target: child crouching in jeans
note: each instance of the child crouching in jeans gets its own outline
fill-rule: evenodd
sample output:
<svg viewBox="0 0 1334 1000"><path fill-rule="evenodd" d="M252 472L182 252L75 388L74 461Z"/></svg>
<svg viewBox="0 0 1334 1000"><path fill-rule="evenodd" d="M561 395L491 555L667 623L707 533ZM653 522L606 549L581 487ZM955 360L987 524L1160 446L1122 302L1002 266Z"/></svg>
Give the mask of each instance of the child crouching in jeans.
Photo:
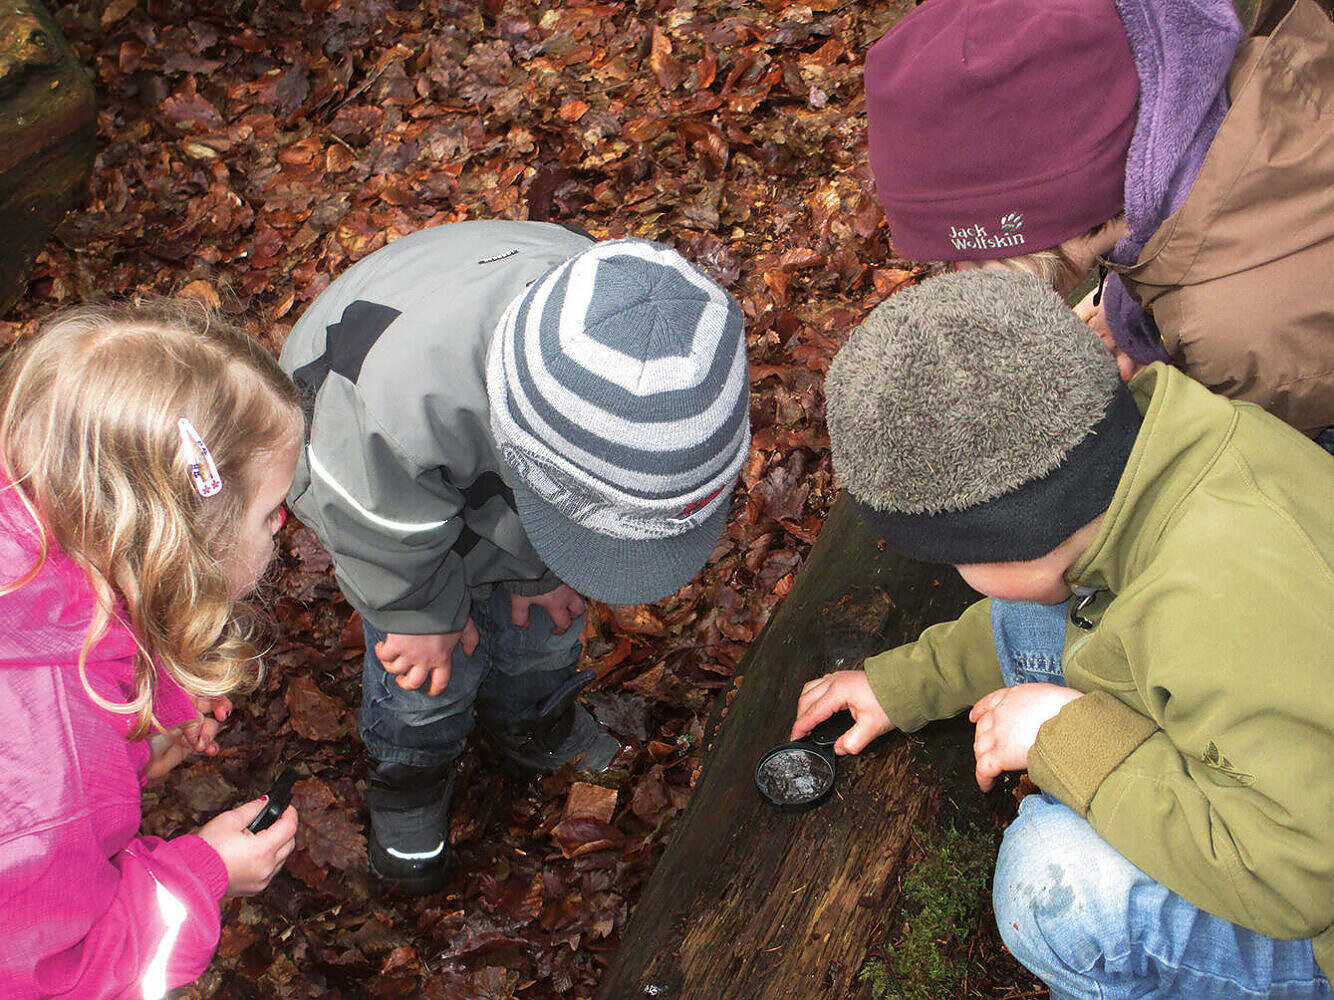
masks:
<svg viewBox="0 0 1334 1000"><path fill-rule="evenodd" d="M835 750L854 754L892 727L908 731L972 706L978 783L987 790L1002 771L1026 769L1044 794L1026 797L1002 844L994 882L995 911L1003 939L1015 956L1050 985L1053 997L1329 997L1334 952L1334 685L1330 683L1334 595L1334 465L1314 443L1257 407L1216 396L1173 368L1153 363L1126 386L1094 334L1038 279L1016 273L975 271L936 278L884 302L852 336L831 368L825 387L835 467L862 515L888 546L915 559L953 564L987 598L913 642L807 684L799 701L794 738L845 706L856 719Z"/></svg>
<svg viewBox="0 0 1334 1000"><path fill-rule="evenodd" d="M217 753L213 738L230 707L225 694L257 680L256 646L234 617L238 600L255 584L269 561L302 435L302 418L293 386L260 344L196 311L163 304L139 308L84 308L62 315L6 359L0 383L0 996L10 1000L44 997L158 997L201 974L218 944L220 899L264 889L292 849L298 819L293 808L259 835L244 830L263 806L258 800L221 814L193 833L167 840L139 835L141 784L180 761L188 748ZM208 705L215 717L201 720L195 704Z"/></svg>

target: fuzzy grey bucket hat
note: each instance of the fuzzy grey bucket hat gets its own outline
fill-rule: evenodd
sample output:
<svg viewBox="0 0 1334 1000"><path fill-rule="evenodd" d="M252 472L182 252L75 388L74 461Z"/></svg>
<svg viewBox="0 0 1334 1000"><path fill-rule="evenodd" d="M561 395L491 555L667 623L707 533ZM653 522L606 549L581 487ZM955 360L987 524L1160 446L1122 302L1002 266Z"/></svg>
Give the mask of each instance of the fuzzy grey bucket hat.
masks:
<svg viewBox="0 0 1334 1000"><path fill-rule="evenodd" d="M1138 430L1139 415L1107 349L1056 293L1032 275L988 269L945 275L893 296L870 314L839 352L826 379L827 412L835 469L863 515L896 550L921 560L954 563L1032 560L1045 554L1109 507Z"/></svg>

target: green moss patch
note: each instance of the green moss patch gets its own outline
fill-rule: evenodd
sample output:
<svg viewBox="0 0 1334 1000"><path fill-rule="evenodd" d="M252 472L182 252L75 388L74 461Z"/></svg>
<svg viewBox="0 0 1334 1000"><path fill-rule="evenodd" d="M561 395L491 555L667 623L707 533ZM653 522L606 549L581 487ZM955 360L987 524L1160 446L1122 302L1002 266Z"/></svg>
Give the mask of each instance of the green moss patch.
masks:
<svg viewBox="0 0 1334 1000"><path fill-rule="evenodd" d="M881 954L867 960L858 977L869 984L874 1000L931 1000L960 995L969 967L969 942L976 929L984 904L995 856L994 836L971 825L960 831L952 825L934 837L925 854L904 879L899 904L899 932L881 948Z"/></svg>

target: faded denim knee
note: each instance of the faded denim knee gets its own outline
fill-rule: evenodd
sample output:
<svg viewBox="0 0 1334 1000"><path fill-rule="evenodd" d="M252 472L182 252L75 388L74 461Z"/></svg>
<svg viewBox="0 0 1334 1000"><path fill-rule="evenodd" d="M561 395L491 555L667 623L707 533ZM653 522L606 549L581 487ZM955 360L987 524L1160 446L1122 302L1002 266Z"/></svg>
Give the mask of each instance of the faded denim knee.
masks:
<svg viewBox="0 0 1334 1000"><path fill-rule="evenodd" d="M1123 966L1130 951L1127 899L1134 879L1145 877L1101 839L1081 817L1049 797L1033 795L1023 801L1018 818L1006 832L997 861L993 887L993 903L1001 939L1018 960L1060 993L1076 997L1100 995L1097 985L1110 967Z"/></svg>
<svg viewBox="0 0 1334 1000"><path fill-rule="evenodd" d="M1334 995L1315 962L1311 940L1273 940L1200 910L1144 873L1101 838L1085 820L1049 796L1026 797L1001 846L993 887L994 907L1002 939L1018 960L1049 984L1056 999L1130 997L1146 1000L1250 1000L1255 997L1328 998Z"/></svg>

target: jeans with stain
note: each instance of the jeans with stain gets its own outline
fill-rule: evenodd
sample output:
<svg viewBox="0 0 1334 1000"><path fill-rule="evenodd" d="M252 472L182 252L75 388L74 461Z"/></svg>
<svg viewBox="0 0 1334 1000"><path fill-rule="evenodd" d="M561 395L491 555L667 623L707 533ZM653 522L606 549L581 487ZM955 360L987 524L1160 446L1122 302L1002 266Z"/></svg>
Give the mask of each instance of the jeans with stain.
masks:
<svg viewBox="0 0 1334 1000"><path fill-rule="evenodd" d="M1205 1000L1257 1000L1262 997L1308 1000L1334 997L1329 983L1316 965L1310 940L1277 940L1263 936L1198 909L1139 870L1098 835L1086 820L1047 794L1027 796L1003 838L993 883L994 910L1003 941L1016 958L1049 985L1053 1000ZM992 600L993 637L1006 686L1034 682L1065 684L1061 664L1068 606Z"/></svg>

